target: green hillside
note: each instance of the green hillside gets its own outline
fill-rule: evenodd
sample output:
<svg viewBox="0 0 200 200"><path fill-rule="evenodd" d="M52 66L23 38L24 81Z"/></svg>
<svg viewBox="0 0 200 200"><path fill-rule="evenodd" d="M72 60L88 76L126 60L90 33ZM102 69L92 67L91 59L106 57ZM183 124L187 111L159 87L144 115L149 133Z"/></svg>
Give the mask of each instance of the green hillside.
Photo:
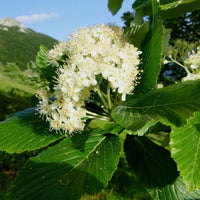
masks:
<svg viewBox="0 0 200 200"><path fill-rule="evenodd" d="M52 48L57 41L54 39L46 35L39 33L34 32L33 30L29 29L28 28L26 32L23 32L19 31L19 27L15 26L6 27L7 31L2 28L6 26L4 26L0 24L0 60L4 65L8 62L17 63L15 64L21 68L21 69L25 69L28 62L31 60L35 61L36 56L39 49L40 45L43 45L49 49Z"/></svg>
<svg viewBox="0 0 200 200"><path fill-rule="evenodd" d="M43 45L49 49L53 47L57 41L49 36L39 33L25 27L19 22L11 18L6 18L4 19L0 19L0 121L5 119L9 114L13 113L31 106L33 102L36 90L44 86L45 85L45 81L42 77L39 69L36 63L36 56L39 50L41 45Z"/></svg>

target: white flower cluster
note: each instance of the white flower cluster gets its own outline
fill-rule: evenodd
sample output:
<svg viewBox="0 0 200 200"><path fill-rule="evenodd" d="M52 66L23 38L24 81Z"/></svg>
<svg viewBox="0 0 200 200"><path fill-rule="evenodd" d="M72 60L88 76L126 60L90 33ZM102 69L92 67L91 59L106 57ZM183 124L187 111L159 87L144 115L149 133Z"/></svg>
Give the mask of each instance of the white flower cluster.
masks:
<svg viewBox="0 0 200 200"><path fill-rule="evenodd" d="M62 42L61 42L52 49L49 51L48 56L53 64L57 66L59 66L58 62L56 61L62 61L62 56L65 55L66 55L67 51L67 43L68 42L64 41Z"/></svg>
<svg viewBox="0 0 200 200"><path fill-rule="evenodd" d="M191 72L188 73L187 76L182 79L182 81L193 80L200 79L200 54L199 47L197 47L197 52L193 51L189 54L187 59L184 62L185 65L189 66L189 68Z"/></svg>
<svg viewBox="0 0 200 200"><path fill-rule="evenodd" d="M112 91L117 91L121 96L122 100L125 100L126 94L130 94L133 90L137 82L140 72L138 69L138 65L140 61L138 57L141 52L136 49L133 45L126 43L122 36L122 30L118 27L111 27L103 24L87 28L82 28L76 33L71 35L66 43L60 42L54 49L49 52L49 57L51 61L60 60L63 55L67 55L66 65L60 67L57 80L57 84L54 88L54 93L53 95L55 99L52 102L45 91L38 92L38 97L40 100L40 106L39 113L46 115L52 129L59 130L63 130L69 134L75 131L83 130L84 126L84 119L88 111L84 108L85 102L90 96L91 91L95 91L99 83L96 77L100 75L103 79L107 80Z"/></svg>
<svg viewBox="0 0 200 200"><path fill-rule="evenodd" d="M193 73L188 73L187 76L182 79L182 81L193 80L195 80L200 79L200 73L195 74Z"/></svg>
<svg viewBox="0 0 200 200"><path fill-rule="evenodd" d="M187 59L186 59L184 63L187 65L189 65L191 69L196 69L200 68L200 54L199 47L197 47L197 52L193 51L191 51L193 52L189 54Z"/></svg>

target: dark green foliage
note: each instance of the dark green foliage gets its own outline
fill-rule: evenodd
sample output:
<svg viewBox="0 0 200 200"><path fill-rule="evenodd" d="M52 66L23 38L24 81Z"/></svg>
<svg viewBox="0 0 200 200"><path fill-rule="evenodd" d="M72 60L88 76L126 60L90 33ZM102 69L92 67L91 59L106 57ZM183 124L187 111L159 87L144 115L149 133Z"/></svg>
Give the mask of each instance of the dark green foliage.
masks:
<svg viewBox="0 0 200 200"><path fill-rule="evenodd" d="M200 9L200 4L199 0L185 0L181 1L177 0L160 0L161 15L163 19L169 19L176 18L188 12L191 12ZM153 14L152 9L151 0L136 0L133 4L133 10L134 8L137 12L138 11L142 12L143 16L148 16Z"/></svg>
<svg viewBox="0 0 200 200"><path fill-rule="evenodd" d="M132 169L138 176L139 179L147 189L153 199L160 200L167 200L171 199L175 200L185 200L192 199L196 200L199 199L200 191L187 192L186 188L177 170L176 164L172 158L169 151L157 145L146 138L145 137L131 136L128 135L126 140L124 144L124 148L129 165Z"/></svg>
<svg viewBox="0 0 200 200"><path fill-rule="evenodd" d="M40 151L24 152L20 154L9 154L3 151L3 152L0 151L0 192L0 199L3 200L10 200L9 196L9 192L11 188L11 185L17 173L23 166L29 158L37 155Z"/></svg>
<svg viewBox="0 0 200 200"><path fill-rule="evenodd" d="M126 140L124 144L124 148L126 155L126 157L130 166L139 177L141 182L147 187L150 188L162 187L171 183L175 181L178 176L178 172L177 169L176 164L173 160L170 155L170 152L159 146L155 144L145 137L143 136L130 136L128 135Z"/></svg>
<svg viewBox="0 0 200 200"><path fill-rule="evenodd" d="M199 20L200 16L200 10L195 10L195 11L187 13L172 19L165 19L163 20L165 28L167 28L171 29L171 41L175 40L176 39L183 39L187 41L191 41L195 42L199 40L200 34L200 24ZM125 30L131 27L131 23L135 18L135 12L127 12L123 14L122 19L124 22L125 27L124 25Z"/></svg>
<svg viewBox="0 0 200 200"><path fill-rule="evenodd" d="M119 200L130 200L134 199L143 200L147 200L151 198L145 189L145 188L142 182L139 180L137 175L131 169L126 160L125 156L122 156L118 165L118 168L114 174L108 186L109 187L105 189L109 195L109 191L111 191L115 194L119 195L123 198ZM108 197L108 200L112 200L111 198L109 199ZM115 199L118 200L118 198Z"/></svg>
<svg viewBox="0 0 200 200"><path fill-rule="evenodd" d="M114 16L116 14L121 7L122 5L123 0L108 0L108 7Z"/></svg>
<svg viewBox="0 0 200 200"><path fill-rule="evenodd" d="M53 47L53 46L57 41L54 39L46 35L39 33L37 33L29 29L29 31L24 33L25 32L19 32L17 27L9 27L7 31L0 29L0 60L4 65L8 62L17 63L15 64L21 68L19 69L25 69L27 64L30 60L35 60L36 58L37 53L39 50L40 45L44 45L45 46L49 49Z"/></svg>
<svg viewBox="0 0 200 200"><path fill-rule="evenodd" d="M164 24L166 28L170 28L172 30L171 35L171 40L179 38L187 41L191 41L195 42L199 40L200 36L200 20L199 22L200 16L200 10L196 10L198 11L191 12L183 15L174 19L168 19L164 21Z"/></svg>
<svg viewBox="0 0 200 200"><path fill-rule="evenodd" d="M14 113L16 112L24 109L31 106L32 104L32 98L30 97L22 96L13 92L9 92L5 93L1 91L0 94L0 121L3 121L9 114Z"/></svg>

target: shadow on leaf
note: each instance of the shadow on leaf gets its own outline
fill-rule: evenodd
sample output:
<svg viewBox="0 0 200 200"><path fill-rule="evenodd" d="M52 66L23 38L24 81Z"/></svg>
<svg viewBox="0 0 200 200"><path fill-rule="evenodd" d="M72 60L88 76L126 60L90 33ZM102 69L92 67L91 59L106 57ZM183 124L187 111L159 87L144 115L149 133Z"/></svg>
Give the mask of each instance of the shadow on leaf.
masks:
<svg viewBox="0 0 200 200"><path fill-rule="evenodd" d="M156 187L160 188L173 183L179 175L176 164L170 155L170 152L162 147L150 141L150 140L143 136L144 137L132 136L128 135L125 142L124 147L127 160L131 168L136 174L146 187L151 188L156 188Z"/></svg>
<svg viewBox="0 0 200 200"><path fill-rule="evenodd" d="M40 163L29 161L21 171L18 175L14 183L14 187L11 193L11 199L20 200L28 200L26 199L33 200L37 199L40 200L62 200L66 199L71 200L79 199L82 195L87 194L92 195L101 191L102 188L104 187L102 183L98 181L95 177L86 172L80 170L72 169L73 167L67 164L63 163Z"/></svg>

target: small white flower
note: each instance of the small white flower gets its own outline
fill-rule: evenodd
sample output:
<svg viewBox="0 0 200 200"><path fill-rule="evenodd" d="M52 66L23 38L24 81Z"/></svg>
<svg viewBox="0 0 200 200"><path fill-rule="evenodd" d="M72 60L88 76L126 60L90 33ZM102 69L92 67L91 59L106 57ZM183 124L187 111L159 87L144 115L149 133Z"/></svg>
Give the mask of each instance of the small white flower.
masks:
<svg viewBox="0 0 200 200"><path fill-rule="evenodd" d="M200 73L195 74L191 73L188 73L190 74L186 74L188 75L182 79L182 81L193 80L195 80L200 79Z"/></svg>
<svg viewBox="0 0 200 200"><path fill-rule="evenodd" d="M193 69L197 69L199 66L197 64L193 64L189 66Z"/></svg>
<svg viewBox="0 0 200 200"><path fill-rule="evenodd" d="M124 92L122 95L122 101L125 101L126 99L126 94Z"/></svg>
<svg viewBox="0 0 200 200"><path fill-rule="evenodd" d="M189 54L188 53L188 58L183 62L187 65L188 65L193 69L198 69L200 66L200 54L199 47L197 47L197 52L193 51Z"/></svg>

